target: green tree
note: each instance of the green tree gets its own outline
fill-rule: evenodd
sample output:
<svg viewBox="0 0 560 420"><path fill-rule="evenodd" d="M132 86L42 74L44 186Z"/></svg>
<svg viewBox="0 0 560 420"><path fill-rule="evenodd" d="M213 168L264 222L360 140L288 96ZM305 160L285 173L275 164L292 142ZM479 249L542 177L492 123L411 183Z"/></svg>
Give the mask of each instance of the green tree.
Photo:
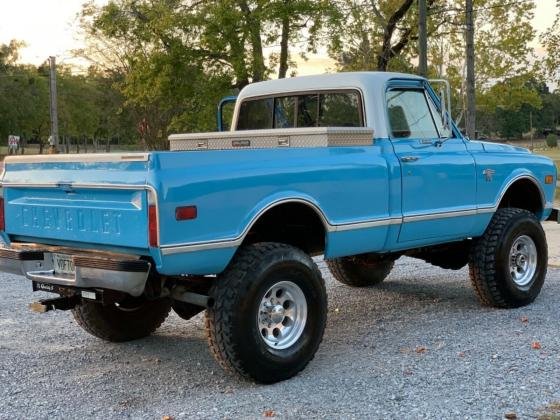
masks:
<svg viewBox="0 0 560 420"><path fill-rule="evenodd" d="M19 49L25 44L15 40L6 45L0 45L0 137L2 144L6 144L8 135L12 134L21 136L27 139L37 139L43 137L47 132L49 123L48 104L48 82L41 70L34 67L16 64L19 57Z"/></svg>
<svg viewBox="0 0 560 420"><path fill-rule="evenodd" d="M544 58L544 70L549 78L556 84L560 84L560 0L556 1L557 14L553 24L540 37L541 42L546 50L546 54Z"/></svg>
<svg viewBox="0 0 560 420"><path fill-rule="evenodd" d="M109 140L114 137L130 142L136 133L135 126L124 106L124 98L113 86L115 80L92 69L85 74L78 75L73 73L73 69L63 66L57 66L59 122L61 139L70 139L74 141L98 138ZM4 145L9 134L19 135L28 140L45 144L50 131L50 117L49 68L45 64L38 67L18 64L18 50L23 44L13 40L9 45L0 45L0 137Z"/></svg>
<svg viewBox="0 0 560 420"><path fill-rule="evenodd" d="M497 0L475 0L475 27L477 101L486 114L498 108L518 109L524 104L540 108L540 97L527 82L538 77L538 71L533 65L533 51L529 43L536 35L531 23L535 5L534 1L507 3ZM338 18L331 31L330 52L340 70L390 70L414 72L417 58L418 20L417 2L405 0L332 0L337 4ZM427 0L428 18L430 76L449 78L452 85L454 96L453 108L458 121L462 121L465 98L465 80L466 76L464 26L465 17L464 0Z"/></svg>
<svg viewBox="0 0 560 420"><path fill-rule="evenodd" d="M337 65L340 70L374 70L385 71L390 70L413 71L411 60L416 50L415 42L418 38L417 2L410 0L372 0L357 2L353 0L334 0L337 12L336 17L332 22L330 49L330 55L337 61ZM444 0L428 0L427 4L429 11L433 11ZM432 36L441 24L439 20L433 20L429 31Z"/></svg>
<svg viewBox="0 0 560 420"><path fill-rule="evenodd" d="M291 65L289 44L301 41L305 32L305 41L312 48L321 26L324 1L298 0L211 0L207 1L153 0L115 0L100 8L91 2L84 6L80 21L90 41L89 48L82 52L103 72L119 74L122 78L116 85L125 97L125 104L138 123L142 122L144 143L147 148L166 148L168 133L175 131L207 131L215 128L214 106L222 96L233 93L249 83L268 79L277 66L279 77L285 77ZM268 45L281 44L280 56L264 54Z"/></svg>

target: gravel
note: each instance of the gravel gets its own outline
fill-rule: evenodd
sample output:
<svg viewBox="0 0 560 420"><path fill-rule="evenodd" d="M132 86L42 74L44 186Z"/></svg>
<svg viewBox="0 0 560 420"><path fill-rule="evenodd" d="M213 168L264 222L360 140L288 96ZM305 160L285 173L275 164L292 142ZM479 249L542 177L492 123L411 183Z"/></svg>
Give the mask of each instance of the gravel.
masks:
<svg viewBox="0 0 560 420"><path fill-rule="evenodd" d="M503 418L506 413L516 413L519 418L535 418L546 405L560 400L560 270L550 269L542 294L533 305L515 310L499 310L480 307L470 286L466 269L457 272L441 270L409 258L401 258L387 281L377 288L353 289L336 283L320 261L329 293L329 320L323 343L315 358L303 372L291 380L268 386L257 385L228 376L216 364L207 349L201 315L185 322L173 314L154 336L136 342L121 344L104 343L79 329L68 312L33 314L27 308L28 303L41 297L39 293L32 295L29 282L20 277L7 274L0 275L0 295L4 299L0 311L0 418L163 418L257 418L273 416L287 418L451 418Z"/></svg>

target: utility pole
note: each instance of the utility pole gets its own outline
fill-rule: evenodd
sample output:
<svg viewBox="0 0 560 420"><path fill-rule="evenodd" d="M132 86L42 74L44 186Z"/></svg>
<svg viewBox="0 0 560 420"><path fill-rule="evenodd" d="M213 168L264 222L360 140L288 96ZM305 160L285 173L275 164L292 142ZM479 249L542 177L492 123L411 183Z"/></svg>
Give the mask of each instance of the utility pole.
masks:
<svg viewBox="0 0 560 420"><path fill-rule="evenodd" d="M419 14L419 36L418 40L419 44L419 74L424 77L428 76L427 75L427 10L427 5L426 0L418 0Z"/></svg>
<svg viewBox="0 0 560 420"><path fill-rule="evenodd" d="M476 135L476 111L475 88L475 68L474 31L473 0L466 0L466 69L467 73L466 88L467 103L466 122L466 133L468 137L474 139Z"/></svg>
<svg viewBox="0 0 560 420"><path fill-rule="evenodd" d="M53 55L49 57L50 73L50 108L51 130L51 139L52 137L49 153L57 153L58 149L58 118L57 95L56 72L56 59Z"/></svg>
<svg viewBox="0 0 560 420"><path fill-rule="evenodd" d="M533 124L532 111L530 111L530 137L531 143L530 150L533 151L534 149L534 143L533 128Z"/></svg>

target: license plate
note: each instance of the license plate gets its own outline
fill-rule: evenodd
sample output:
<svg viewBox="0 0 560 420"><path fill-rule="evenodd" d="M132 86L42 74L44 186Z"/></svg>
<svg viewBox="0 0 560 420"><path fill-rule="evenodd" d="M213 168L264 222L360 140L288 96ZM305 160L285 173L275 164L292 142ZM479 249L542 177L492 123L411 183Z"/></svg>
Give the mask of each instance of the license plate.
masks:
<svg viewBox="0 0 560 420"><path fill-rule="evenodd" d="M53 263L54 271L56 274L75 275L75 269L73 261L71 256L62 254L58 254L54 253L53 256Z"/></svg>

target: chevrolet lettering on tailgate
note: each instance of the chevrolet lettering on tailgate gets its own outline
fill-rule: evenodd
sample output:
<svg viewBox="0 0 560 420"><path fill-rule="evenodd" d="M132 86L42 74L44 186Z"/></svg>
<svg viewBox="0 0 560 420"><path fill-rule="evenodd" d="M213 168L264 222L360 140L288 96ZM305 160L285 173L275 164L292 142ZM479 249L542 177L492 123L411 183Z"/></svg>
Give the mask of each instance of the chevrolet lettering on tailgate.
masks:
<svg viewBox="0 0 560 420"><path fill-rule="evenodd" d="M122 216L121 212L86 209L70 209L51 207L21 207L21 218L23 227L45 230L59 230L89 232L117 235L121 235L120 226Z"/></svg>

